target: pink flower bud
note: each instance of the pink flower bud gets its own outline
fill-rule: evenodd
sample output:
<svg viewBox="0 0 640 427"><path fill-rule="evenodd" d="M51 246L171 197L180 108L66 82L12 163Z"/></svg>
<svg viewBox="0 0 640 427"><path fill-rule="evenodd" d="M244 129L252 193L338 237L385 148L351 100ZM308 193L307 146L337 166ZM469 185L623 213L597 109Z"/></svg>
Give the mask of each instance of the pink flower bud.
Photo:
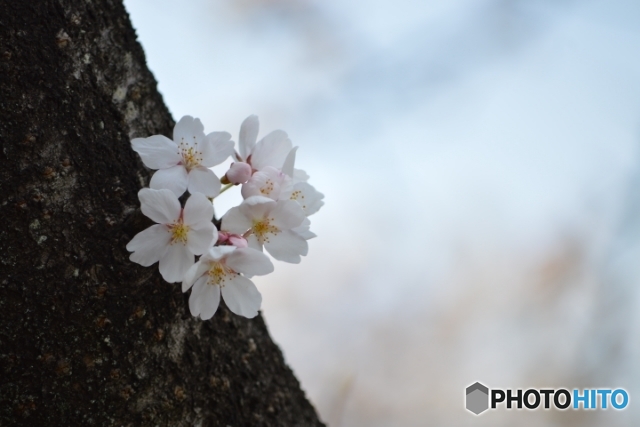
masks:
<svg viewBox="0 0 640 427"><path fill-rule="evenodd" d="M230 233L225 232L223 231L219 231L218 234L218 242L219 244L223 244L227 243L229 239Z"/></svg>
<svg viewBox="0 0 640 427"><path fill-rule="evenodd" d="M234 246L238 248L246 248L248 245L247 240L241 236L235 235L233 235L229 237L228 241Z"/></svg>
<svg viewBox="0 0 640 427"><path fill-rule="evenodd" d="M248 245L247 240L241 236L237 234L230 233L223 231L219 231L218 236L218 244L225 245L232 245L238 248L246 248Z"/></svg>
<svg viewBox="0 0 640 427"><path fill-rule="evenodd" d="M225 176L231 184L240 184L244 183L248 181L252 174L252 170L251 166L247 163L241 162L236 162L231 164L231 165Z"/></svg>

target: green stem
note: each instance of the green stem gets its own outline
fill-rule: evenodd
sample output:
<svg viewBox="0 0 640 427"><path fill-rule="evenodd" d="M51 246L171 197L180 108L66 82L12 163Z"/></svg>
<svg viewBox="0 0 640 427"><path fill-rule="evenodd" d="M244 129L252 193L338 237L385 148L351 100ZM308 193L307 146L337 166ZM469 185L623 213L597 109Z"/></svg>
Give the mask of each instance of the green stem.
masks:
<svg viewBox="0 0 640 427"><path fill-rule="evenodd" d="M231 183L230 183L228 184L223 187L222 188L219 194L221 194L228 190L229 189L235 185Z"/></svg>

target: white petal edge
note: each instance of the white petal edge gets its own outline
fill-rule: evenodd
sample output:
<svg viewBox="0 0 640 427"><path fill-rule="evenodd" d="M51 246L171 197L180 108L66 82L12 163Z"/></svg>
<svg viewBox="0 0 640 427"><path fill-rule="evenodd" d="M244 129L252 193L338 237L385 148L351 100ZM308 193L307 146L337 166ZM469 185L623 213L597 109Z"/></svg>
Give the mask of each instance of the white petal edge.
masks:
<svg viewBox="0 0 640 427"><path fill-rule="evenodd" d="M299 182L294 185L293 190L295 191L299 191L301 197L295 199L302 207L307 217L317 212L324 204L323 200L324 195L315 189L313 186L306 182Z"/></svg>
<svg viewBox="0 0 640 427"><path fill-rule="evenodd" d="M247 157L251 154L255 146L259 129L259 120L257 115L251 115L242 122L239 135L239 147L240 155L245 162Z"/></svg>
<svg viewBox="0 0 640 427"><path fill-rule="evenodd" d="M316 234L310 231L310 221L307 217L305 219L300 226L293 228L292 231L296 233L306 240L308 240L317 237Z"/></svg>
<svg viewBox="0 0 640 427"><path fill-rule="evenodd" d="M150 188L158 190L165 189L171 190L178 198L183 195L187 188L188 182L188 175L187 171L183 165L177 165L166 169L161 169L154 173L150 182Z"/></svg>
<svg viewBox="0 0 640 427"><path fill-rule="evenodd" d="M221 290L223 298L228 308L234 313L248 318L252 318L256 316L261 305L262 297L260 293L252 281L238 274L226 284Z"/></svg>
<svg viewBox="0 0 640 427"><path fill-rule="evenodd" d="M190 170L188 177L188 189L191 194L197 193L201 193L210 198L214 198L220 194L221 184L219 178L211 170L204 167L197 167Z"/></svg>
<svg viewBox="0 0 640 427"><path fill-rule="evenodd" d="M276 207L276 202L273 200L266 197L260 196L251 196L242 202L239 207L240 211L248 218L252 220L262 219Z"/></svg>
<svg viewBox="0 0 640 427"><path fill-rule="evenodd" d="M181 142L183 142L189 146L193 146L195 142L200 143L204 138L204 127L199 119L188 116L183 116L175 126L173 132L173 140L179 147Z"/></svg>
<svg viewBox="0 0 640 427"><path fill-rule="evenodd" d="M179 219L181 211L181 206L176 195L172 191L165 189L159 190L144 188L138 192L138 196L141 203L141 212L155 222L162 224L169 224Z"/></svg>
<svg viewBox="0 0 640 427"><path fill-rule="evenodd" d="M208 200L206 196L201 193L192 193L188 200L186 201L183 213L183 218L184 224L196 228L202 226L207 223L211 223L214 213L214 209L212 203Z"/></svg>
<svg viewBox="0 0 640 427"><path fill-rule="evenodd" d="M159 270L164 280L170 283L181 282L189 268L193 265L195 260L194 256L187 247L179 243L176 243L168 246L168 248L159 262Z"/></svg>
<svg viewBox="0 0 640 427"><path fill-rule="evenodd" d="M187 233L187 247L194 255L200 255L206 252L217 240L218 234L213 223L202 224L201 228L195 229L190 229Z"/></svg>
<svg viewBox="0 0 640 427"><path fill-rule="evenodd" d="M272 224L281 229L290 229L300 225L306 217L301 205L297 202L292 200L282 200L277 202L276 207L271 211L270 216L274 219Z"/></svg>
<svg viewBox="0 0 640 427"><path fill-rule="evenodd" d="M221 221L221 230L237 234L242 234L249 230L252 226L252 222L240 209L240 207L233 207L226 212Z"/></svg>
<svg viewBox="0 0 640 427"><path fill-rule="evenodd" d="M262 252L252 248L238 248L226 258L226 264L235 271L244 275L249 278L258 275L265 275L274 271L274 266L267 256Z"/></svg>
<svg viewBox="0 0 640 427"><path fill-rule="evenodd" d="M281 130L276 130L267 135L257 143L251 156L251 162L253 169L260 170L268 166L270 166L281 169L286 157L292 149L292 144L285 132Z"/></svg>
<svg viewBox="0 0 640 427"><path fill-rule="evenodd" d="M265 243L265 248L270 255L277 260L296 264L301 262L301 255L307 255L308 251L308 243L303 237L290 230L284 230L279 233L270 236L269 242Z"/></svg>
<svg viewBox="0 0 640 427"><path fill-rule="evenodd" d="M288 154L286 158L282 167L282 172L289 176L289 177L293 179L294 175L294 167L296 156L296 154L298 147L294 147Z"/></svg>
<svg viewBox="0 0 640 427"><path fill-rule="evenodd" d="M201 262L203 260L208 262L211 261L219 261L226 257L229 254L233 252L236 248L233 246L214 246L207 251L201 258Z"/></svg>
<svg viewBox="0 0 640 427"><path fill-rule="evenodd" d="M214 285L210 285L205 283L200 297L201 301L200 306L200 316L202 320L206 320L211 319L217 310L220 300L220 290L219 286Z"/></svg>
<svg viewBox="0 0 640 427"><path fill-rule="evenodd" d="M303 182L305 182L309 180L309 176L304 170L298 169L294 169L294 173L293 178L294 183Z"/></svg>
<svg viewBox="0 0 640 427"><path fill-rule="evenodd" d="M171 236L166 226L160 224L156 224L146 229L139 233L127 244L126 249L133 252L130 256L130 260L146 267L150 266L159 260L164 254L170 242Z"/></svg>
<svg viewBox="0 0 640 427"><path fill-rule="evenodd" d="M192 315L196 317L200 314L201 310L203 292L206 286L208 286L206 282L207 281L207 277L202 277L197 280L193 286L189 299L189 308Z"/></svg>
<svg viewBox="0 0 640 427"><path fill-rule="evenodd" d="M256 250L261 252L263 251L263 247L260 243L257 238L254 234L249 235L247 238L248 247Z"/></svg>
<svg viewBox="0 0 640 427"><path fill-rule="evenodd" d="M228 132L214 132L209 134L204 138L201 149L202 149L202 158L201 165L207 167L212 167L221 163L233 154L234 146L234 142L230 140L231 136Z"/></svg>
<svg viewBox="0 0 640 427"><path fill-rule="evenodd" d="M146 138L135 138L131 141L132 149L139 154L145 166L151 169L165 169L176 165L182 160L175 142L162 135L154 135Z"/></svg>
<svg viewBox="0 0 640 427"><path fill-rule="evenodd" d="M182 292L185 292L194 285L195 282L199 280L208 269L209 267L208 263L204 262L201 259L188 269L183 278L182 283Z"/></svg>

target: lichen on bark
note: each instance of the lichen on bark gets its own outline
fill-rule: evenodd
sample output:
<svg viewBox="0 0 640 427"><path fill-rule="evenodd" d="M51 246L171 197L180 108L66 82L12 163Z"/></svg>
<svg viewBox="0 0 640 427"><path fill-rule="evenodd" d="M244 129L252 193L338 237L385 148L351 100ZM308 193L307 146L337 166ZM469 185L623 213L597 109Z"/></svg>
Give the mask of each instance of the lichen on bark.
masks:
<svg viewBox="0 0 640 427"><path fill-rule="evenodd" d="M0 156L0 311L0 425L34 425L311 426L322 425L276 345L271 341L262 317L249 320L235 316L223 306L211 321L203 322L191 317L178 285L164 282L155 268L144 268L129 261L125 244L148 224L137 212L137 191L149 182L149 174L130 147L130 138L158 134L170 136L174 122L163 101L120 0L44 0L36 2L0 1L0 138L3 147Z"/></svg>

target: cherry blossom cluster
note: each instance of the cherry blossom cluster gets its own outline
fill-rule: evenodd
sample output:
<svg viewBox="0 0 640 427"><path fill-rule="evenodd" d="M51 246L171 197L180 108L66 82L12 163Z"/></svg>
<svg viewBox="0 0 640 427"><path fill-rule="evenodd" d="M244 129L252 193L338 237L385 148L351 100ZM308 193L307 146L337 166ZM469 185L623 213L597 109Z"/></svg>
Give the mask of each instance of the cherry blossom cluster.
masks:
<svg viewBox="0 0 640 427"><path fill-rule="evenodd" d="M142 213L157 223L138 234L127 244L131 260L143 266L151 266L158 261L160 274L169 283L181 282L183 293L190 289L189 306L192 315L207 321L216 313L221 295L231 312L250 318L257 316L263 298L250 278L272 272L274 267L266 252L274 259L297 264L308 251L307 240L316 236L310 230L309 216L318 211L323 204L323 195L307 182L309 177L305 172L294 167L296 151L286 133L280 130L273 131L258 141L259 123L257 116L253 115L244 120L240 128L237 152L228 132L205 133L200 119L185 115L174 127L173 140L161 135L132 139L131 145L148 168L155 170L148 188L141 189L138 194ZM213 202L223 191L241 185L242 204L232 208L218 222L214 216ZM231 156L233 161L222 179L209 169L226 161Z"/></svg>

